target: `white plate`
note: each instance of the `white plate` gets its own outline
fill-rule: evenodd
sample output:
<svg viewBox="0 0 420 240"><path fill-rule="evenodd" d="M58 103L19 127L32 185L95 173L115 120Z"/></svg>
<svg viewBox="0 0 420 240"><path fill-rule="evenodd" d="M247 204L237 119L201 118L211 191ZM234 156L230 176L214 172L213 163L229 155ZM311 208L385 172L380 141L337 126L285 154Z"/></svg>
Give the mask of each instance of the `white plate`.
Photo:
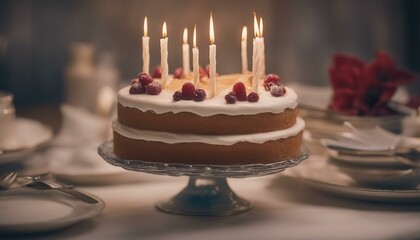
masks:
<svg viewBox="0 0 420 240"><path fill-rule="evenodd" d="M337 167L328 163L327 156L321 155L311 155L308 160L305 161L297 167L289 169L289 173L298 178L302 179L304 183L319 190L332 194L343 197L362 200L380 202L420 202L420 189L404 190L386 190L361 187L349 176L339 171Z"/></svg>
<svg viewBox="0 0 420 240"><path fill-rule="evenodd" d="M24 233L49 231L58 229L69 226L81 221L92 217L98 215L105 206L105 202L97 197L90 194L86 194L96 199L100 203L94 204L86 203L67 194L58 191L50 190L18 189L13 189L0 192L0 231L5 232Z"/></svg>
<svg viewBox="0 0 420 240"><path fill-rule="evenodd" d="M336 151L328 149L327 151L328 153L335 161L340 162L346 164L365 166L380 167L391 167L396 168L400 167L405 166L404 164L399 161L396 157L390 156L362 156L356 155L342 154Z"/></svg>
<svg viewBox="0 0 420 240"><path fill-rule="evenodd" d="M394 168L360 167L356 167L347 165L339 166L340 170L346 174L350 176L357 182L361 185L366 186L370 186L375 188L408 189L415 189L420 183L420 170L412 168L400 168L402 169Z"/></svg>
<svg viewBox="0 0 420 240"><path fill-rule="evenodd" d="M15 161L21 160L29 154L41 147L53 138L53 132L50 127L46 126L39 122L34 120L22 118L16 118L16 143L10 149L4 150L2 154L0 154L0 164L9 163Z"/></svg>

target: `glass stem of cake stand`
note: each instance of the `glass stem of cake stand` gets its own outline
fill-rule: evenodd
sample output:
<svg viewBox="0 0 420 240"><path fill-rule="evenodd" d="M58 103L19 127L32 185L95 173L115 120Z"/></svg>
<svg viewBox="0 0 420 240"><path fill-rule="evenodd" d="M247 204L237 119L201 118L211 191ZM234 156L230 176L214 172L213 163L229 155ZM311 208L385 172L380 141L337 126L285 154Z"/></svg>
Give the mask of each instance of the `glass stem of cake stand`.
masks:
<svg viewBox="0 0 420 240"><path fill-rule="evenodd" d="M168 201L157 204L157 208L165 212L172 213L190 215L215 216L223 216L241 213L252 208L252 203L237 196L230 188L225 178L219 177L215 178L197 177L190 177L188 184L182 191Z"/></svg>

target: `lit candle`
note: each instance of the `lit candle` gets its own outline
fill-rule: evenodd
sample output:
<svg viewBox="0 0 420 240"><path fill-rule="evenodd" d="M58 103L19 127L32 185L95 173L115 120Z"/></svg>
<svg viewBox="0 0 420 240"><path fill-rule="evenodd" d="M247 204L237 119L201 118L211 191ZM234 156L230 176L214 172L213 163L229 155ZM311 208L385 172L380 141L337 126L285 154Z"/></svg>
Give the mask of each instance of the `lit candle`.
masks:
<svg viewBox="0 0 420 240"><path fill-rule="evenodd" d="M247 28L248 27L244 26L242 32L241 50L242 66L242 73L245 74L247 73L248 69L247 52Z"/></svg>
<svg viewBox="0 0 420 240"><path fill-rule="evenodd" d="M196 26L194 26L193 41L193 50L192 48L193 54L193 75L195 88L198 89L199 87L199 50L196 44Z"/></svg>
<svg viewBox="0 0 420 240"><path fill-rule="evenodd" d="M187 28L184 29L183 38L183 43L182 47L183 55L183 70L185 75L188 76L190 72L190 62L189 51L188 36L188 32Z"/></svg>
<svg viewBox="0 0 420 240"><path fill-rule="evenodd" d="M161 73L162 87L165 88L168 80L168 44L167 31L166 22L163 23L162 32L162 39L160 39L161 57Z"/></svg>
<svg viewBox="0 0 420 240"><path fill-rule="evenodd" d="M263 22L262 17L260 17L259 36L259 45L258 49L260 57L260 63L259 71L260 73L259 77L260 79L264 79L265 77L265 46L263 34Z"/></svg>
<svg viewBox="0 0 420 240"><path fill-rule="evenodd" d="M255 14L254 12L254 30L253 49L253 53L252 58L253 62L252 63L252 81L253 91L257 92L258 90L259 67L259 58L258 43L257 41L259 33L258 25Z"/></svg>
<svg viewBox="0 0 420 240"><path fill-rule="evenodd" d="M216 45L214 44L215 40L214 33L213 19L211 13L210 18L210 40L211 44L209 47L209 55L210 65L209 69L210 85L210 92L209 96L212 97L216 94Z"/></svg>
<svg viewBox="0 0 420 240"><path fill-rule="evenodd" d="M148 31L147 16L146 16L144 20L144 35L142 38L142 50L143 68L143 72L148 73L149 73L150 54L149 53L149 41L150 39L148 35Z"/></svg>

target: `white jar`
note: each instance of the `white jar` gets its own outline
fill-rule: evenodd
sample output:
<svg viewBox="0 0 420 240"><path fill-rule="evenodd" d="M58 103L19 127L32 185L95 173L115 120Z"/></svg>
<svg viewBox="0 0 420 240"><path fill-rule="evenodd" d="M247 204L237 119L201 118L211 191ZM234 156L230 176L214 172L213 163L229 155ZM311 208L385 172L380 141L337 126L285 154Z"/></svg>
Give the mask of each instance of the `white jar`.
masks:
<svg viewBox="0 0 420 240"><path fill-rule="evenodd" d="M0 92L0 150L5 150L12 149L16 142L16 120L15 109L13 103L13 94L5 92Z"/></svg>

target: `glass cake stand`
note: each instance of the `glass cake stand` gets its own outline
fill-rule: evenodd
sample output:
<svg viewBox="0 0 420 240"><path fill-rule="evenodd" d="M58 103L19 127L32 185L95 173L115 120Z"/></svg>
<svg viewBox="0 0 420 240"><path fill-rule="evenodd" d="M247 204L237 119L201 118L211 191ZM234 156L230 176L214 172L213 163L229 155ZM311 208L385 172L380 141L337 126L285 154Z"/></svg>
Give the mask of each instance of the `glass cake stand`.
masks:
<svg viewBox="0 0 420 240"><path fill-rule="evenodd" d="M186 187L179 193L167 201L157 203L156 206L159 210L170 213L189 215L214 216L223 216L241 213L249 210L253 207L252 203L238 196L232 191L225 178L242 178L263 176L280 172L286 169L297 165L304 160L308 158L310 152L302 146L300 155L295 158L274 163L266 164L224 165L196 165L173 163L150 162L139 160L130 160L122 159L114 154L113 140L103 143L98 149L99 155L106 161L111 164L129 170L161 175L176 176L189 176L189 181Z"/></svg>

